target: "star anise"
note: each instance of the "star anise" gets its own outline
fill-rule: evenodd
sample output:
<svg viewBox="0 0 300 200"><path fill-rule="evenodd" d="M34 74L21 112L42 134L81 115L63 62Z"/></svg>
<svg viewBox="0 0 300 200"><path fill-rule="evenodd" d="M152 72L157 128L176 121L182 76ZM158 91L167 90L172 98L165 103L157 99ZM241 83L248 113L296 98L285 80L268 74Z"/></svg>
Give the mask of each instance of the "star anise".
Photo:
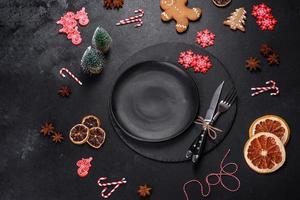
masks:
<svg viewBox="0 0 300 200"><path fill-rule="evenodd" d="M264 57L268 57L269 55L273 53L273 50L270 46L266 44L262 44L260 48L260 52Z"/></svg>
<svg viewBox="0 0 300 200"><path fill-rule="evenodd" d="M64 139L63 135L61 133L57 132L55 132L52 136L52 141L56 143L61 143Z"/></svg>
<svg viewBox="0 0 300 200"><path fill-rule="evenodd" d="M124 0L103 0L103 4L105 8L106 7L108 9L113 9L117 8L117 9L122 7L124 3Z"/></svg>
<svg viewBox="0 0 300 200"><path fill-rule="evenodd" d="M123 6L124 2L124 0L114 0L114 4L115 8L121 8Z"/></svg>
<svg viewBox="0 0 300 200"><path fill-rule="evenodd" d="M66 86L64 85L60 87L58 91L58 95L62 97L69 97L71 94L71 90L69 86Z"/></svg>
<svg viewBox="0 0 300 200"><path fill-rule="evenodd" d="M256 59L258 58L251 57L247 60L246 61L246 68L251 71L261 70L260 69L260 60Z"/></svg>
<svg viewBox="0 0 300 200"><path fill-rule="evenodd" d="M139 196L144 198L151 195L151 192L149 192L153 189L149 187L145 184L146 185L140 186L139 187L139 188L137 192Z"/></svg>
<svg viewBox="0 0 300 200"><path fill-rule="evenodd" d="M40 132L45 136L50 135L51 135L52 132L53 134L54 127L52 123L50 123L46 122L41 128Z"/></svg>
<svg viewBox="0 0 300 200"><path fill-rule="evenodd" d="M267 60L270 66L271 65L279 65L280 62L279 55L275 53L270 54L267 59Z"/></svg>

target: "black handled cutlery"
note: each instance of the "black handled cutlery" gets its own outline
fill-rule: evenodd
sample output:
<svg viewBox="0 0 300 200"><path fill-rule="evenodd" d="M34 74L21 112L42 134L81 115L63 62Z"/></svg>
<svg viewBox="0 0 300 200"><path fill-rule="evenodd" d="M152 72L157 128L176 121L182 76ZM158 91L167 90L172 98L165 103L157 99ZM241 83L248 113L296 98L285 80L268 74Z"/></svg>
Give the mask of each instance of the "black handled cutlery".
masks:
<svg viewBox="0 0 300 200"><path fill-rule="evenodd" d="M193 163L195 163L199 160L199 156L203 150L203 148L204 148L207 135L206 133L208 129L204 128L203 129L199 135L196 138L188 150L186 154L186 158L192 158ZM217 88L215 91L210 103L210 105L206 113L204 120L206 123L210 124L212 120L220 97L224 83L224 80Z"/></svg>
<svg viewBox="0 0 300 200"><path fill-rule="evenodd" d="M207 121L206 120L207 123L212 124L217 120L220 115L228 110L234 102L237 96L237 92L235 88L232 88L227 94L225 98L218 103L218 105L217 110L212 119L213 120ZM204 128L198 137L197 137L193 143L193 145L195 144L196 146L193 146L194 151L191 152L190 156L192 156L192 161L193 163L197 163L199 161L199 157L200 157L203 151L205 144L207 136L206 130Z"/></svg>

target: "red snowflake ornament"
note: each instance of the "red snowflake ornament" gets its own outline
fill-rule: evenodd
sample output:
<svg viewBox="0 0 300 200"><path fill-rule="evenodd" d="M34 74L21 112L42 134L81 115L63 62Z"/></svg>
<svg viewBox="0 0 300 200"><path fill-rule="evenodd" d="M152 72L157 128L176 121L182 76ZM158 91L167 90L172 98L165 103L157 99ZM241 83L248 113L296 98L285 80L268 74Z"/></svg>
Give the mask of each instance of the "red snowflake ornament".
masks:
<svg viewBox="0 0 300 200"><path fill-rule="evenodd" d="M205 73L212 67L212 64L210 60L209 56L199 55L198 54L194 56L194 60L192 64L194 71L195 72L197 73L200 72L204 74Z"/></svg>
<svg viewBox="0 0 300 200"><path fill-rule="evenodd" d="M271 8L266 5L267 4L262 3L261 4L255 5L253 5L252 11L252 15L257 18L260 19L258 18L263 18L267 15L270 15L271 13Z"/></svg>
<svg viewBox="0 0 300 200"><path fill-rule="evenodd" d="M259 19L258 18L257 23L261 29L262 30L274 30L276 23L277 25L277 21L271 14L270 16L266 16L266 18Z"/></svg>
<svg viewBox="0 0 300 200"><path fill-rule="evenodd" d="M206 73L212 66L212 64L210 60L209 56L205 56L200 54L196 54L190 50L189 51L185 51L180 53L179 57L178 62L179 63L184 66L185 69L192 68L193 68L194 72L199 73L197 72Z"/></svg>
<svg viewBox="0 0 300 200"><path fill-rule="evenodd" d="M267 4L262 3L261 4L255 5L253 7L252 11L252 15L257 18L256 22L259 26L261 30L274 30L275 25L277 24L277 20L274 17L271 12L272 12L271 8L266 5Z"/></svg>
<svg viewBox="0 0 300 200"><path fill-rule="evenodd" d="M196 43L203 47L203 48L207 48L206 47L214 45L215 34L211 32L207 29L205 29L205 30L197 32L196 41Z"/></svg>
<svg viewBox="0 0 300 200"><path fill-rule="evenodd" d="M180 53L179 57L178 62L179 63L184 66L185 69L192 67L192 64L194 60L194 54L190 49L189 51L185 51Z"/></svg>

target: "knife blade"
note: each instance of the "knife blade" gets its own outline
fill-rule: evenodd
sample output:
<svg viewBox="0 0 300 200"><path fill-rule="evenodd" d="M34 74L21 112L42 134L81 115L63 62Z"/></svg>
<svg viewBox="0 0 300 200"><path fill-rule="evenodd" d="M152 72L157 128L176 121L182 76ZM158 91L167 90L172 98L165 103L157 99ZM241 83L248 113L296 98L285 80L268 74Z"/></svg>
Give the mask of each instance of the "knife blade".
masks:
<svg viewBox="0 0 300 200"><path fill-rule="evenodd" d="M206 137L206 129L203 129L200 134L196 137L194 141L188 150L186 154L186 158L190 158L193 154L193 162L198 162L197 161L202 150L205 145ZM204 120L208 123L210 123L212 120L221 94L224 83L224 80L217 88L215 91L211 100L210 105L206 113L205 118Z"/></svg>

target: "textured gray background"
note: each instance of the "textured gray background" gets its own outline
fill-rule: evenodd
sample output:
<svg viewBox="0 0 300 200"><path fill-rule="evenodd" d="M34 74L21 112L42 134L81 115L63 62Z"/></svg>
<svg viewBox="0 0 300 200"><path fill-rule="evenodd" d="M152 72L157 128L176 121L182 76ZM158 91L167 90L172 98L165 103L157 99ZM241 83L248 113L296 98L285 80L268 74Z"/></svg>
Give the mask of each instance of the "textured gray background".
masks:
<svg viewBox="0 0 300 200"><path fill-rule="evenodd" d="M181 188L184 182L194 177L203 179L206 174L218 170L219 163L227 149L232 149L229 159L240 164L238 175L241 180L241 189L235 193L230 193L221 188L213 188L212 193L207 199L247 199L251 200L280 199L293 199L298 193L298 185L300 163L299 158L300 147L298 143L300 130L298 125L300 93L299 82L299 27L300 5L298 0L276 1L266 1L273 9L273 15L279 20L275 32L263 32L259 30L254 18L250 14L252 5L261 1L242 1L234 0L230 6L224 9L217 8L208 0L190 0L189 5L201 7L204 11L200 21L191 24L187 33L180 35L175 32L174 23L165 24L160 21L159 0L126 0L123 8L119 10L104 10L101 0L49 1L42 0L20 1L2 0L0 4L0 133L0 200L31 199L55 200L64 199L98 199L100 194L96 181L99 176L117 177L127 177L128 184L119 188L110 199L139 199L136 193L137 186L146 183L153 187L152 199L185 199ZM190 163L172 164L164 164L143 158L125 146L114 132L109 121L107 102L112 80L119 67L128 57L146 46L166 42L179 41L193 44L196 31L208 28L216 34L216 46L206 48L223 62L235 81L239 95L239 107L236 120L231 132L220 146L203 158L201 165L197 171L193 171ZM291 140L287 147L287 162L278 172L268 175L258 175L247 167L242 155L243 146L248 136L249 125L254 119L265 114L277 114L285 118L290 125L292 132ZM39 133L40 125L47 120L53 121L58 130L67 136L68 130L84 116L89 113L93 113L103 118L104 127L107 131L107 140L103 148L97 151L86 146L76 146L67 141L57 146ZM103 73L97 78L89 78L81 74L79 66L81 56L90 41L93 31L100 24L111 33L114 42ZM78 47L73 46L64 35L58 34L59 27L55 22L68 10L78 10L85 5L91 23L85 28L79 27L84 42ZM221 23L235 8L245 6L248 13L246 33L234 32ZM250 98L250 87L260 85L270 79L276 80L281 90L280 96L274 97L263 95ZM134 8L145 8L144 24L143 28L135 29L131 26L118 27L114 25L118 20L132 14ZM281 63L279 67L269 67L259 54L258 50L262 42L268 42L281 56ZM94 156L93 166L88 177L80 180L76 173L75 162L82 157ZM250 74L244 67L245 58L256 56L262 60L263 68L261 72ZM82 79L85 86L81 87L69 79L62 79L57 71L65 65ZM73 95L68 99L59 98L56 93L60 84L68 84L72 87ZM191 186L191 199L200 199L196 186Z"/></svg>

